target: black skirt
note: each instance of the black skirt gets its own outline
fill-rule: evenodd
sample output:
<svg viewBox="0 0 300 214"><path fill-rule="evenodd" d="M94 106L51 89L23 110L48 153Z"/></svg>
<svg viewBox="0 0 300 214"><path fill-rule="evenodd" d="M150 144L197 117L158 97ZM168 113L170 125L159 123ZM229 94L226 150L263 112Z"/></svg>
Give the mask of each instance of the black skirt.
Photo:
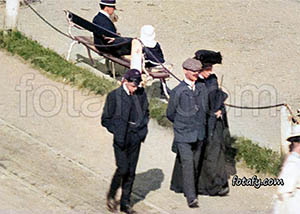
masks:
<svg viewBox="0 0 300 214"><path fill-rule="evenodd" d="M197 187L198 194L204 195L208 195L212 196L217 195L220 190L224 187L228 186L228 174L226 170L225 146L224 135L225 126L223 121L220 119L218 119L214 130L212 136L209 136L204 145L201 163L200 164L200 174L195 176ZM181 157L177 154L175 161L173 172L172 176L170 189L177 193L183 193L182 178L182 168L180 158Z"/></svg>
<svg viewBox="0 0 300 214"><path fill-rule="evenodd" d="M200 175L198 181L198 194L208 195L212 196L217 195L219 191L223 188L228 186L228 174L226 170L225 144L224 137L224 131L225 127L223 122L220 118L216 121L216 125L212 135L208 137L205 148L204 152L203 161L201 165Z"/></svg>

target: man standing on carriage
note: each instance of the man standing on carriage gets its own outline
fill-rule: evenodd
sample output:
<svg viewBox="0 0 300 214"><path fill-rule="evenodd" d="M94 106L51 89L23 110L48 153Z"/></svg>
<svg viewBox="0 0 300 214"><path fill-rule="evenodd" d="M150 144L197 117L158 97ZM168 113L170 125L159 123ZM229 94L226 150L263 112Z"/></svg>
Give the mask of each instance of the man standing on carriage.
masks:
<svg viewBox="0 0 300 214"><path fill-rule="evenodd" d="M116 8L116 0L100 0L100 12L93 18L93 23L100 27L97 33L94 33L94 42L97 49L102 52L109 53L115 56L130 55L131 51L131 44L132 38L122 37L117 33L117 30L113 22L110 17L113 15Z"/></svg>

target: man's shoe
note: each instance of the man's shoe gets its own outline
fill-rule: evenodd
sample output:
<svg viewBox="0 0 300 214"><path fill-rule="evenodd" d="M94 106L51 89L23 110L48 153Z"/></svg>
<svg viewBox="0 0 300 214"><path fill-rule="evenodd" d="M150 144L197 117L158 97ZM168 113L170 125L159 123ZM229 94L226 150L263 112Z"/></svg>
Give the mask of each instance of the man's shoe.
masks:
<svg viewBox="0 0 300 214"><path fill-rule="evenodd" d="M118 204L116 200L107 194L107 202L106 200L107 209L111 212L116 212L117 210L117 206Z"/></svg>
<svg viewBox="0 0 300 214"><path fill-rule="evenodd" d="M128 214L135 214L136 213L129 204L125 205L121 205L120 207L120 211L125 213Z"/></svg>
<svg viewBox="0 0 300 214"><path fill-rule="evenodd" d="M228 194L229 192L229 187L224 187L218 192L218 196L224 196Z"/></svg>
<svg viewBox="0 0 300 214"><path fill-rule="evenodd" d="M198 208L199 207L198 202L197 198L196 200L195 198L192 202L188 203L188 206L191 208Z"/></svg>

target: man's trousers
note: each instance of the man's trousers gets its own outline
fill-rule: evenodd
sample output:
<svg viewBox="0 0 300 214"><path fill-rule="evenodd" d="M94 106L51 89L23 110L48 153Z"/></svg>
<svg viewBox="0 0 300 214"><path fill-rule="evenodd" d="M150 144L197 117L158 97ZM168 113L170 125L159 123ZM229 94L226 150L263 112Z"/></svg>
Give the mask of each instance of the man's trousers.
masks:
<svg viewBox="0 0 300 214"><path fill-rule="evenodd" d="M122 189L121 201L121 205L126 205L130 203L130 197L132 190L133 183L135 178L135 173L139 155L141 143L137 134L131 132L127 133L126 141L124 146L120 146L120 143L114 142L114 151L117 168L112 179L112 180L109 192L109 197L114 198L119 187L123 188Z"/></svg>
<svg viewBox="0 0 300 214"><path fill-rule="evenodd" d="M197 198L196 187L197 182L196 181L198 177L199 173L199 165L201 154L201 150L203 143L202 141L196 141L198 142L190 143L177 143L177 147L182 166L183 191L187 199L187 202L190 203L195 199Z"/></svg>

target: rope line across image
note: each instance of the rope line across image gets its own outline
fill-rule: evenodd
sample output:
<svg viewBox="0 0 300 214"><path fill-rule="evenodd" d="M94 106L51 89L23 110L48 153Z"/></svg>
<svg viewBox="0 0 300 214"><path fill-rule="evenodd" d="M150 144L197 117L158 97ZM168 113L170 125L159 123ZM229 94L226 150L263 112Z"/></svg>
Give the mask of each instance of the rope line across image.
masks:
<svg viewBox="0 0 300 214"><path fill-rule="evenodd" d="M275 107L285 106L291 111L287 104L283 103L273 105L263 106L256 106L252 107L246 106L239 106L225 103L226 106L234 108L251 110L264 109L277 108ZM64 36L69 38L73 40L73 38L69 35L65 33L61 30L56 27L48 21L41 15L25 0L24 2L39 18L53 29ZM158 64L168 73L180 82L182 81L174 74L163 65L163 63L160 63L156 56L146 47L144 45L140 39L137 39L141 44L143 48L144 48L148 49L150 54L153 58L159 62ZM123 43L108 45L104 45L90 44L88 45L93 45L96 47L106 48L119 46L127 43L128 42L123 42ZM115 34L115 33L101 27L102 26L97 25L97 27L98 27L113 34Z"/></svg>

